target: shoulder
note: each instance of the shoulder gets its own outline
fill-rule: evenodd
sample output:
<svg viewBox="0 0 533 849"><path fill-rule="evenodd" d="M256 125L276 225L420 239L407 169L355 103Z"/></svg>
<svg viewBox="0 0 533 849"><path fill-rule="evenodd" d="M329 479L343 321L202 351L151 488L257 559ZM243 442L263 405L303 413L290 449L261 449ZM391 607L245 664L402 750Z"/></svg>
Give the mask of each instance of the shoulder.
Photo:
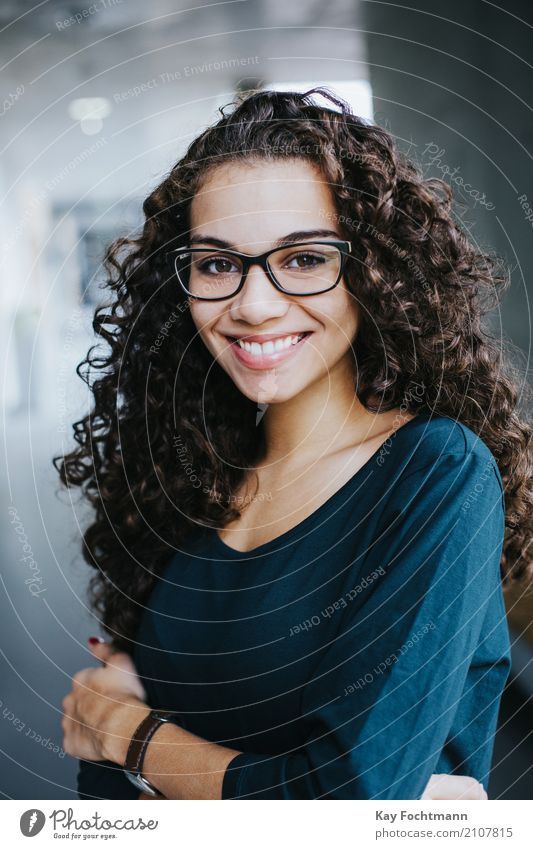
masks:
<svg viewBox="0 0 533 849"><path fill-rule="evenodd" d="M461 553L474 539L480 556L482 552L497 553L503 541L505 509L504 491L496 459L485 442L470 428L461 422L448 417L424 415L411 420L397 431L395 441L381 479L383 514L380 518L380 530L392 531L403 541L412 536L412 544L438 546L457 546Z"/></svg>
<svg viewBox="0 0 533 849"><path fill-rule="evenodd" d="M460 468L477 471L481 468L485 468L493 473L499 485L503 487L497 462L495 457L483 439L462 421L445 416L424 413L410 420L395 432L394 438L398 441L399 455L402 476L434 467L439 468Z"/></svg>

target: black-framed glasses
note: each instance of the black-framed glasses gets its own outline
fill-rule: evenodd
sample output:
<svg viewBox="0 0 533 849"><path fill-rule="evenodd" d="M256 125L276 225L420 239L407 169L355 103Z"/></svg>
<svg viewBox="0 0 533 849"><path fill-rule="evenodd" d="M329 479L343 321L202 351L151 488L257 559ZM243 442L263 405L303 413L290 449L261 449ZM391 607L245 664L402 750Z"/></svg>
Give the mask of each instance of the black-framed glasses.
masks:
<svg viewBox="0 0 533 849"><path fill-rule="evenodd" d="M178 248L171 252L177 277L182 288L189 297L201 300L225 300L237 294L244 286L250 267L256 263L262 268L275 288L288 295L307 296L326 292L336 287L342 276L346 261L351 251L351 242L323 240L294 243L271 249L259 255L249 255L232 249L204 248Z"/></svg>

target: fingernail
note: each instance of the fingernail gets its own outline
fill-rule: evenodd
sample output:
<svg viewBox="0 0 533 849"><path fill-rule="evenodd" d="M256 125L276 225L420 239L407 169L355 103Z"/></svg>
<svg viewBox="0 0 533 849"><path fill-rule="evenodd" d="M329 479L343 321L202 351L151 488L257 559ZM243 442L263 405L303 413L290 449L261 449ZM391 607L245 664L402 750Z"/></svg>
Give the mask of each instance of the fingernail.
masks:
<svg viewBox="0 0 533 849"><path fill-rule="evenodd" d="M91 636L88 640L89 644L93 645L93 646L99 643L103 643L104 641L101 637Z"/></svg>

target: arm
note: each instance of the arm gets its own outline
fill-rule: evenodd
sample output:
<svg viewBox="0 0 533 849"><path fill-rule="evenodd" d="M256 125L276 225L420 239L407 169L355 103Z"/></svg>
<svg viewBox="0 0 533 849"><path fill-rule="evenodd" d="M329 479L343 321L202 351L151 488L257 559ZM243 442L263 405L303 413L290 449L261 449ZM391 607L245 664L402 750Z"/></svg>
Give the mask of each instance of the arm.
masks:
<svg viewBox="0 0 533 849"><path fill-rule="evenodd" d="M165 799L221 799L223 778L227 764L240 752L213 743L190 732L169 721L160 726L147 747L143 765L143 774L159 791ZM110 713L102 735L103 754L112 763L124 765L129 742L141 720L147 715L150 709L143 705L125 704L116 708Z"/></svg>
<svg viewBox="0 0 533 849"><path fill-rule="evenodd" d="M159 754L165 754L164 748L158 753L154 749L152 740L147 750L143 773L155 786L164 787L169 796L161 795L154 797L137 791L124 775L120 763L124 761L126 748L124 742L132 726L136 726L139 717L136 712L129 721L126 710L117 723L115 719L115 734L113 738L115 745L111 745L109 755L116 760L97 761L79 760L78 795L80 799L134 799L156 801L168 798L205 798L206 788L204 776L198 776L196 785L187 787L181 780L177 784L174 776L162 776L163 766ZM475 780L459 776L433 775L430 779L421 798L425 799L485 799L486 795L481 785ZM176 770L176 749L172 753L171 744L180 741L173 731L166 743L159 737L159 744L167 745L166 752L170 754L167 770L171 772ZM222 773L218 776L212 776L212 798L222 799L222 784L224 777ZM198 773L199 764L196 756L190 766L194 775ZM237 753L232 750L227 750L227 756L222 763L230 762ZM212 770L213 764L209 752L206 769ZM180 760L179 767L180 771L184 770L184 763ZM177 796L187 793L191 796Z"/></svg>
<svg viewBox="0 0 533 849"><path fill-rule="evenodd" d="M162 794L156 798L142 793L137 797L141 800L190 799L217 799L232 798L224 795L224 787L228 780L225 771L228 765L243 754L209 742L170 723L161 726L147 748L142 773ZM429 800L436 799L463 799L478 800L487 798L484 787L473 778L460 776L431 775L420 798ZM114 730L108 727L107 734L109 763L124 763L129 739L137 727L139 716L128 712L126 707L122 712L114 712ZM291 795L277 798L296 798ZM268 794L265 798L275 798Z"/></svg>
<svg viewBox="0 0 533 849"><path fill-rule="evenodd" d="M73 676L71 690L63 700L64 715L61 723L64 733L63 747L66 753L79 759L78 792L80 798L103 798L142 799L147 798L128 779L122 770L130 740L138 726L151 710L146 701L146 694L129 655L114 650L112 645L102 641L95 645L90 641L92 654L104 663L104 667L83 669ZM207 741L171 723L167 723L155 733L159 740L151 740L145 760L145 767L150 770L153 752L161 752L162 758L157 760L157 769L161 775L161 784L153 782L163 798L191 798L220 799L222 779L226 765L238 752Z"/></svg>

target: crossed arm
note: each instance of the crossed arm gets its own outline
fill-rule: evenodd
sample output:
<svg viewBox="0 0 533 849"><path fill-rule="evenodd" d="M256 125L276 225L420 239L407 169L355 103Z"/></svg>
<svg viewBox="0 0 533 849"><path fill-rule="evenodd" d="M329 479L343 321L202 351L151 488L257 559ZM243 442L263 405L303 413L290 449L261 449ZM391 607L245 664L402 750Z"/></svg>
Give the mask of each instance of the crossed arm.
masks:
<svg viewBox="0 0 533 849"><path fill-rule="evenodd" d="M63 749L71 756L92 761L109 761L123 767L130 739L139 724L151 709L144 701L145 694L129 656L115 651L109 643L101 643L91 648L93 655L104 663L104 667L83 669L74 676L72 690L63 701L64 714L62 724L64 735ZM143 768L143 775L159 790L160 796L154 797L141 793L139 800L202 799L218 800L222 798L222 785L227 766L239 752L203 739L171 723L163 723L156 732L147 748ZM432 775L421 799L487 799L482 785L473 778L451 775Z"/></svg>

